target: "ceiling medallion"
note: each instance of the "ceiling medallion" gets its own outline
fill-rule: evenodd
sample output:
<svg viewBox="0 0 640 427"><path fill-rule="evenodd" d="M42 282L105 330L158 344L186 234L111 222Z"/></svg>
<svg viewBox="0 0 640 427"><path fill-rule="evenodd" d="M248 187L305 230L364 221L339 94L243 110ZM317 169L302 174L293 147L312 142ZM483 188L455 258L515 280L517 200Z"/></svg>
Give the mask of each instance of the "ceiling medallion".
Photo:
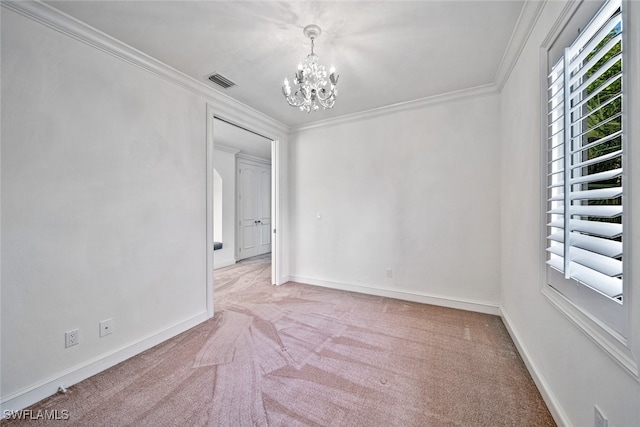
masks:
<svg viewBox="0 0 640 427"><path fill-rule="evenodd" d="M305 27L303 31L304 35L311 39L311 52L306 58L303 63L298 63L298 69L294 76L293 83L296 89L292 95L292 89L287 78L284 79L284 84L282 87L282 91L287 101L290 105L308 113L318 110L321 105L325 109L329 109L333 107L338 93L336 87L339 77L336 73L335 69L332 65L328 73L323 65L318 64L319 57L314 52L314 40L320 36L322 29L318 26L313 24ZM331 86L327 89L327 76Z"/></svg>

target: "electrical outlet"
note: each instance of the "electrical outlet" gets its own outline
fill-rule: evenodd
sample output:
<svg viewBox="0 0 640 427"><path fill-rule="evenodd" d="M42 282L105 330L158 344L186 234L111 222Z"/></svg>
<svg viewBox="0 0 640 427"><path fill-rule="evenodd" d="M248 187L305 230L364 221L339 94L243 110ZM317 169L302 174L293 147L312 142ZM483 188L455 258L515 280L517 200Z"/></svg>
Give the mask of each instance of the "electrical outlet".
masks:
<svg viewBox="0 0 640 427"><path fill-rule="evenodd" d="M73 330L67 331L65 333L65 348L68 348L79 344L79 332L78 328Z"/></svg>
<svg viewBox="0 0 640 427"><path fill-rule="evenodd" d="M608 420L603 413L598 407L597 404L594 408L594 426L597 427L608 427Z"/></svg>
<svg viewBox="0 0 640 427"><path fill-rule="evenodd" d="M388 278L392 278L393 276L393 272L392 268L387 268L386 271L386 277Z"/></svg>
<svg viewBox="0 0 640 427"><path fill-rule="evenodd" d="M103 337L109 335L113 332L113 323L111 318L99 322L100 336L101 337Z"/></svg>

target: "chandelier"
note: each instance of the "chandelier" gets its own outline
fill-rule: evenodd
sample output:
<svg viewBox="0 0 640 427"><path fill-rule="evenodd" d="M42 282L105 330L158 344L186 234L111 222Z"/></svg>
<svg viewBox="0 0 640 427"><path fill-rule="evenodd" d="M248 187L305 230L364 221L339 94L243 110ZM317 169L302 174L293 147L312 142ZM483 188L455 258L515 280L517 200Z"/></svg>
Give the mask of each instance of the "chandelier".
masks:
<svg viewBox="0 0 640 427"><path fill-rule="evenodd" d="M313 24L305 27L303 31L304 35L311 39L311 52L306 58L303 63L298 63L298 69L294 76L293 83L295 86L295 91L292 95L292 89L287 78L284 79L284 84L282 88L283 94L290 105L308 113L318 110L321 105L325 109L329 109L333 107L338 93L336 87L339 77L336 73L335 69L332 65L328 73L323 65L318 64L319 57L314 52L314 40L321 35L321 28ZM326 88L327 84L327 76L330 83L329 88Z"/></svg>

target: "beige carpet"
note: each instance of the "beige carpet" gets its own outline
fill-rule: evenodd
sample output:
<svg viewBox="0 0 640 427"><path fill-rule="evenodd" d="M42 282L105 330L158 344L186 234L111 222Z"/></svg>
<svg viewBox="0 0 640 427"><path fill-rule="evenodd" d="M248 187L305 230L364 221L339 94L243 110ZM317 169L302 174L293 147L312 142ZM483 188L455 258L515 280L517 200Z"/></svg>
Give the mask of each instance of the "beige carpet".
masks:
<svg viewBox="0 0 640 427"><path fill-rule="evenodd" d="M293 283L275 287L269 285L270 271L267 257L259 257L216 271L215 318L71 388L67 394L53 396L30 408L35 415L38 410L68 410L69 421L3 422L3 425L128 426L546 426L555 425L499 317L378 297L325 289Z"/></svg>

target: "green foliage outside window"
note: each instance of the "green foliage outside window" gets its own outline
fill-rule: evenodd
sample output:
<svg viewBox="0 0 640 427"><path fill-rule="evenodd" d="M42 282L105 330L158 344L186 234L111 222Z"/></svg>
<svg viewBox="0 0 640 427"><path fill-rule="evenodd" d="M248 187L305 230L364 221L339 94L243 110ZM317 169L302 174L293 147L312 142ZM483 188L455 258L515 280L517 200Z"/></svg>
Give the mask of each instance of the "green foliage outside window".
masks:
<svg viewBox="0 0 640 427"><path fill-rule="evenodd" d="M585 80L595 74L603 67L609 67L604 73L588 85L583 94L583 100L600 89L598 94L586 102L584 114L588 114L582 128L587 131L584 136L581 146L594 145L583 151L583 160L594 159L622 149L622 91L622 59L620 55L622 48L622 42L618 41L585 73ZM582 173L591 175L597 173L622 168L622 155L611 159L599 162L586 167ZM588 183L585 190L592 190L617 187L622 187L622 175L608 180ZM613 39L620 34L621 28L619 24L606 36L586 58L585 62L596 55ZM593 199L588 201L588 205L621 205L621 197L610 199ZM611 218L602 218L590 217L588 220L621 223L621 217Z"/></svg>

